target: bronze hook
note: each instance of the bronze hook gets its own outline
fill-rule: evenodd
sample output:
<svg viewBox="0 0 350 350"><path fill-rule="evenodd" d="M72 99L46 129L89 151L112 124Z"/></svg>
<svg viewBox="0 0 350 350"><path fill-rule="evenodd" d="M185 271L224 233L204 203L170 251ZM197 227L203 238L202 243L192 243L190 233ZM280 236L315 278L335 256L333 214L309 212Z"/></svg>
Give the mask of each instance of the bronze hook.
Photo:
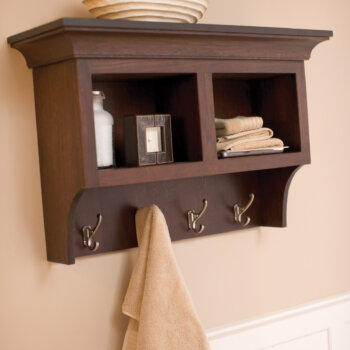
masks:
<svg viewBox="0 0 350 350"><path fill-rule="evenodd" d="M83 236L83 245L88 248L92 251L96 251L99 247L100 242L94 241L93 242L93 237L99 229L102 222L102 215L99 213L97 216L97 222L96 226L92 230L91 226L85 226L82 228Z"/></svg>
<svg viewBox="0 0 350 350"><path fill-rule="evenodd" d="M195 233L199 234L203 232L205 228L205 226L201 224L200 224L199 228L196 228L196 224L197 222L202 216L206 210L208 205L208 202L205 198L203 201L203 207L199 213L197 213L193 210L188 211L188 225L189 229L194 231Z"/></svg>
<svg viewBox="0 0 350 350"><path fill-rule="evenodd" d="M237 222L244 227L248 225L250 223L251 219L248 215L246 218L246 220L244 224L242 221L242 216L249 208L252 204L255 198L253 193L252 193L248 196L250 197L249 201L247 205L243 207L241 207L237 204L234 205L234 218L236 222Z"/></svg>

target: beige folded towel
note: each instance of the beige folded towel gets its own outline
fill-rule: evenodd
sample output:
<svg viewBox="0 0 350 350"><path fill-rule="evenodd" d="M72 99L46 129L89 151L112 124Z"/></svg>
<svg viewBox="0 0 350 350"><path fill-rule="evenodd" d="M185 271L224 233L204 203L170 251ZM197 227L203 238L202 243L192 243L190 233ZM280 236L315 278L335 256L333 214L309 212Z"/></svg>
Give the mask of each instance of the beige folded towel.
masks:
<svg viewBox="0 0 350 350"><path fill-rule="evenodd" d="M205 333L195 312L194 307L175 259L167 226L164 216L157 206L153 205L138 210L136 214L136 226L139 249L137 258L123 305L123 313L130 318L123 345L123 350L210 350Z"/></svg>
<svg viewBox="0 0 350 350"><path fill-rule="evenodd" d="M245 131L257 129L262 128L263 124L263 119L258 116L244 117L246 116L238 116L230 119L223 119L215 118L216 134L218 137L228 135L234 134Z"/></svg>
<svg viewBox="0 0 350 350"><path fill-rule="evenodd" d="M232 146L228 149L225 150L229 151L238 151L258 149L275 148L280 148L284 146L283 141L277 138L270 138L270 139L258 141L251 141Z"/></svg>
<svg viewBox="0 0 350 350"><path fill-rule="evenodd" d="M230 149L232 147L245 143L249 142L266 140L272 138L273 134L272 130L268 128L259 128L261 129L246 131L231 135L221 137L217 139L217 151L226 150Z"/></svg>

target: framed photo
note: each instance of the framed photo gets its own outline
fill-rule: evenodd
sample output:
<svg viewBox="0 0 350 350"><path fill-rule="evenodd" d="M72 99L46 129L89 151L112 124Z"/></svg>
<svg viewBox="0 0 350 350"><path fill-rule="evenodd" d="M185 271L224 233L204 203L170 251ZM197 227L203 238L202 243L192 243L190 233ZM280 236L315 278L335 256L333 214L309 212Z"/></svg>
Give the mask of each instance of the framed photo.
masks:
<svg viewBox="0 0 350 350"><path fill-rule="evenodd" d="M138 115L126 116L124 119L124 131L125 153L126 166L140 166L161 164L173 162L172 132L171 125L171 118L170 114L156 114L154 115Z"/></svg>

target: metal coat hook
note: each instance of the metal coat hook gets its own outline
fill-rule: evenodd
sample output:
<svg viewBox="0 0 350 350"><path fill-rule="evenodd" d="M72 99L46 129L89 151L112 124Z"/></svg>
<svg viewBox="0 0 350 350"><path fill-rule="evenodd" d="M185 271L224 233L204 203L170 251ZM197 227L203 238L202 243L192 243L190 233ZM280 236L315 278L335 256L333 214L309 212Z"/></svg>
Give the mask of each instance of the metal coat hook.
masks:
<svg viewBox="0 0 350 350"><path fill-rule="evenodd" d="M98 213L97 218L97 222L96 226L92 230L91 226L85 226L82 228L83 238L83 245L88 248L92 251L96 251L99 247L99 242L95 241L93 241L93 236L95 235L99 228L102 222L102 215Z"/></svg>
<svg viewBox="0 0 350 350"><path fill-rule="evenodd" d="M247 205L243 207L241 207L237 204L234 205L234 218L236 222L243 226L247 226L250 223L251 219L248 215L246 218L246 220L244 224L242 221L242 216L249 208L252 204L255 198L253 193L252 193L249 195L250 199Z"/></svg>
<svg viewBox="0 0 350 350"><path fill-rule="evenodd" d="M193 210L188 211L188 226L190 230L192 230L198 234L203 232L205 228L205 226L201 224L200 224L199 228L196 228L197 221L199 220L206 210L207 208L208 202L205 198L203 201L203 206L202 210L198 213L197 213Z"/></svg>

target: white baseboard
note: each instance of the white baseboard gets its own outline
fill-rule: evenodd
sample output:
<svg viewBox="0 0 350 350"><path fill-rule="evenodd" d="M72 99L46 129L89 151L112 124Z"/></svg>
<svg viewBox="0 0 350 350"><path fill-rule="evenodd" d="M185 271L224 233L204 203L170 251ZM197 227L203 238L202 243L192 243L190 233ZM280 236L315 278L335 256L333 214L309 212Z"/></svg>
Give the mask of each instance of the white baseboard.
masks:
<svg viewBox="0 0 350 350"><path fill-rule="evenodd" d="M327 350L350 350L350 293L330 298L277 313L238 324L227 326L212 330L207 333L212 350Z"/></svg>

